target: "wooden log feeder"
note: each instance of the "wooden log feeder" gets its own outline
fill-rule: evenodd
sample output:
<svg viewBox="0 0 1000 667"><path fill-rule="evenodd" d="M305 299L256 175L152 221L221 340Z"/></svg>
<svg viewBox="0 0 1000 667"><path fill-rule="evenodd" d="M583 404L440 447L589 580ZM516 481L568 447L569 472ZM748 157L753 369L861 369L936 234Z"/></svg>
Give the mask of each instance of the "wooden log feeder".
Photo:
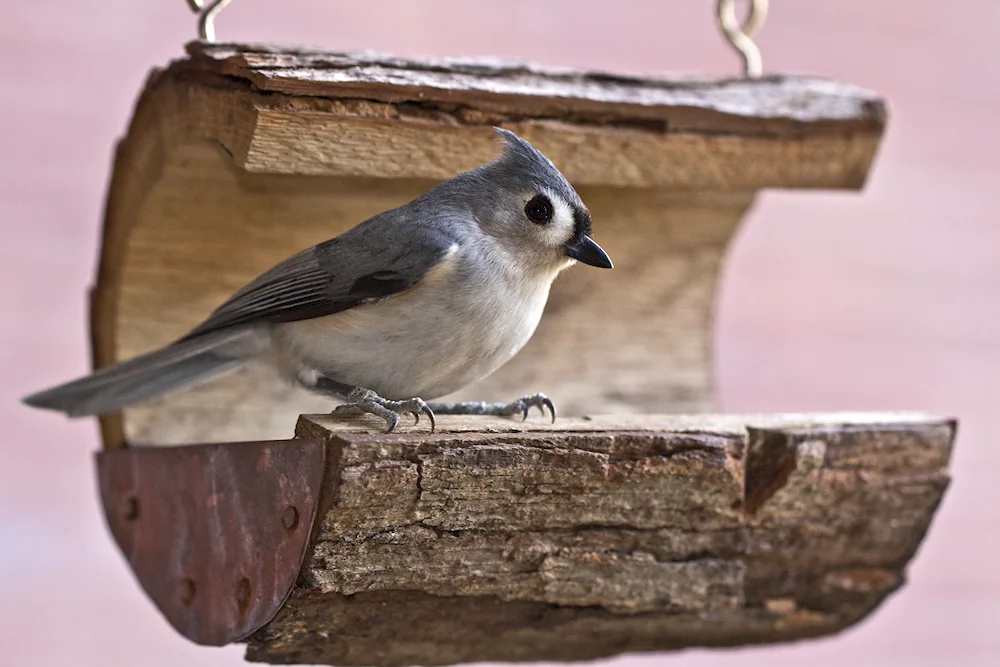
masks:
<svg viewBox="0 0 1000 667"><path fill-rule="evenodd" d="M431 665L481 661L579 660L631 652L775 642L834 633L862 619L899 587L946 488L955 422L921 414L717 415L712 376L713 301L727 246L758 192L766 188L860 189L885 129L885 104L876 94L827 80L789 77L719 80L637 78L489 61L423 61L196 42L181 59L150 75L115 159L92 315L95 366L100 367L161 346L184 334L236 290L273 264L496 156L495 126L510 128L534 144L566 174L594 215L594 236L616 261L613 271L568 270L557 280L540 328L523 352L497 373L454 399L507 400L542 389L558 403L562 415L554 424L483 417L439 417L437 432L407 425L388 435L375 418L334 419L329 401L292 388L263 370L248 370L102 418L103 450L96 459L108 525L146 592L178 632L200 644L247 643L249 661L343 665Z"/></svg>

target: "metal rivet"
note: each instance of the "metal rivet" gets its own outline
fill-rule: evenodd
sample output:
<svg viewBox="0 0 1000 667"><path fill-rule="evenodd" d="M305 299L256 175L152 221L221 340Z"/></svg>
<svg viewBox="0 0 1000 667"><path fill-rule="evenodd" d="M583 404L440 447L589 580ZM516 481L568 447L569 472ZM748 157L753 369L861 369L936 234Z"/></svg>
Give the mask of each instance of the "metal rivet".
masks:
<svg viewBox="0 0 1000 667"><path fill-rule="evenodd" d="M123 504L122 511L123 518L127 521L135 521L139 516L139 503L136 497L132 496L132 497L127 498Z"/></svg>
<svg viewBox="0 0 1000 667"><path fill-rule="evenodd" d="M250 605L251 591L251 587L250 580L246 577L242 577L237 584L236 589L236 600L238 605L241 610L245 610Z"/></svg>
<svg viewBox="0 0 1000 667"><path fill-rule="evenodd" d="M297 527L299 519L299 514L297 508L289 504L282 513L281 518L281 523L286 530L292 530Z"/></svg>
<svg viewBox="0 0 1000 667"><path fill-rule="evenodd" d="M196 588L195 583L191 578L186 578L181 580L180 593L180 599L183 606L188 607L192 604L196 595Z"/></svg>

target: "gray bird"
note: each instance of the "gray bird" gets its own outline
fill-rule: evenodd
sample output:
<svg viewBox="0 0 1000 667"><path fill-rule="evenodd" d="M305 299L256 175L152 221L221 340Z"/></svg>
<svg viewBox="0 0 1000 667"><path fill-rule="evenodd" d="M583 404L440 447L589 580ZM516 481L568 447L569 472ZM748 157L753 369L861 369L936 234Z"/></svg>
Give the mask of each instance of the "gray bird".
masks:
<svg viewBox="0 0 1000 667"><path fill-rule="evenodd" d="M427 414L434 428L434 414L527 415L529 407L548 408L555 420L555 406L541 393L508 403L427 403L423 400L447 395L491 374L520 351L536 330L555 276L575 262L611 269L610 257L591 239L591 215L572 186L543 154L512 132L497 128L504 150L496 160L440 184L409 203L370 218L341 235L299 253L273 267L233 295L189 334L165 347L23 399L29 405L63 412L72 417L106 414L164 393L188 387L258 359L273 364L284 378L315 392L344 402L333 414L373 414L385 419L390 433L404 414Z"/></svg>

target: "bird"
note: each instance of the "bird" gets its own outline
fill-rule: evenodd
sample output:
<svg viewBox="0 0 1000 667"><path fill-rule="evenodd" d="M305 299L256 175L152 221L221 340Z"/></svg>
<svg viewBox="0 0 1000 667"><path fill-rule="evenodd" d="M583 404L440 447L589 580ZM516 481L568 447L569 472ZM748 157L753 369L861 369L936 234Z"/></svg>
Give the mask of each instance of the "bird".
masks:
<svg viewBox="0 0 1000 667"><path fill-rule="evenodd" d="M592 214L554 163L517 133L495 126L499 152L495 159L440 183L406 204L371 217L345 232L287 258L241 288L186 335L161 348L100 369L86 376L22 398L28 406L61 412L72 418L105 414L204 382L259 360L271 365L285 380L338 402L332 415L374 415L384 420L387 433L395 430L402 416L428 416L433 433L436 414L524 415L534 407L556 419L556 405L541 392L506 403L472 402L430 403L490 375L516 355L536 331L555 277L577 262L599 268L614 268L609 256L592 238Z"/></svg>

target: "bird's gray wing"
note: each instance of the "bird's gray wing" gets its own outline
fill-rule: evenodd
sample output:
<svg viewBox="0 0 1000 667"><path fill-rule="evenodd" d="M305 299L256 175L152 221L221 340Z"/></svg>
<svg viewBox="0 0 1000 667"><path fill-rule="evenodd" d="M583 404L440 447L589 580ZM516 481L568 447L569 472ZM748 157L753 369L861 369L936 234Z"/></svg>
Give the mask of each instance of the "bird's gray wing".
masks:
<svg viewBox="0 0 1000 667"><path fill-rule="evenodd" d="M383 214L364 223L340 236L303 251L280 263L234 294L185 338L195 337L212 331L246 324L287 322L325 316L389 297L415 285L445 257L454 241L444 229L412 226L399 219L389 226Z"/></svg>

